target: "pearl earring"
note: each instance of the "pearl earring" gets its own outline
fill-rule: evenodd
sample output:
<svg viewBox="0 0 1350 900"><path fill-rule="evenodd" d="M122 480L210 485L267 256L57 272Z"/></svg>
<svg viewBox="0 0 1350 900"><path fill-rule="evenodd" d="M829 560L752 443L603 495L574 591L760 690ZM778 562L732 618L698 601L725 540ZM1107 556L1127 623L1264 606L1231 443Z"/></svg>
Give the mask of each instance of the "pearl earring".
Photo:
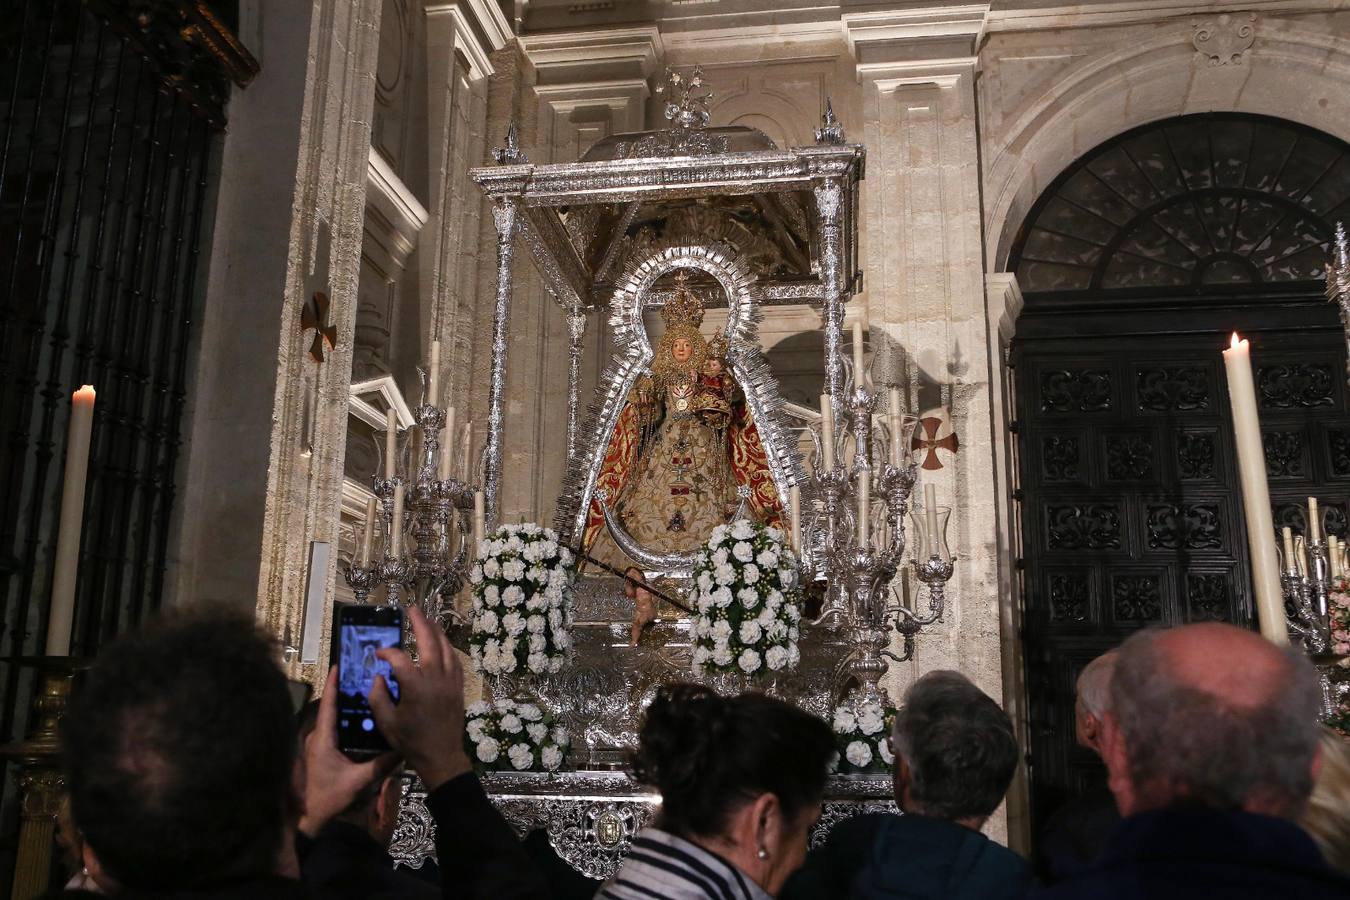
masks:
<svg viewBox="0 0 1350 900"><path fill-rule="evenodd" d="M769 858L769 854L766 848L762 847L758 849L757 855L758 859L762 860L766 860Z"/></svg>

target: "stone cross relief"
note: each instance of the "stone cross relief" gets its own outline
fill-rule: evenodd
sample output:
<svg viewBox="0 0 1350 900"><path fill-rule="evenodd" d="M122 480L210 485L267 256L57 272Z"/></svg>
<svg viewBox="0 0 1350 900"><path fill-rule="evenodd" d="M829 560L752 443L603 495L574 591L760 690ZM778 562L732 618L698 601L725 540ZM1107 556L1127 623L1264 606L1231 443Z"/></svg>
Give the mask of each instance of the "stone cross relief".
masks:
<svg viewBox="0 0 1350 900"><path fill-rule="evenodd" d="M330 350L336 347L337 327L329 322L331 304L328 285L329 277L330 238L327 222L319 221L316 242L316 248L310 273L306 281L305 293L306 299L301 311L301 332L314 331L314 336L309 351L310 357L318 364L325 362L325 343Z"/></svg>

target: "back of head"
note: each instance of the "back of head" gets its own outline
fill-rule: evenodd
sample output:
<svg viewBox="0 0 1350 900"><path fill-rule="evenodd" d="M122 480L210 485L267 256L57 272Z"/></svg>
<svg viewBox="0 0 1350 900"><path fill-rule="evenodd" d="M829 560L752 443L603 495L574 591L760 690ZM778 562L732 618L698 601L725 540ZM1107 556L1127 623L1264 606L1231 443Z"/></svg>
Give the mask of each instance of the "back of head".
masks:
<svg viewBox="0 0 1350 900"><path fill-rule="evenodd" d="M1111 650L1091 660L1080 673L1076 683L1076 699L1086 713L1100 718L1109 710L1110 690L1110 683L1116 659L1116 651Z"/></svg>
<svg viewBox="0 0 1350 900"><path fill-rule="evenodd" d="M1125 768L1132 800L1122 812L1181 806L1215 809L1249 809L1292 818L1299 813L1312 787L1311 769L1318 737L1319 686L1316 671L1302 653L1277 647L1254 633L1228 625L1208 623L1138 633L1121 645L1111 684L1111 713L1123 744L1124 760L1112 768Z"/></svg>
<svg viewBox="0 0 1350 900"><path fill-rule="evenodd" d="M1344 873L1350 874L1350 740L1324 727L1320 740L1322 765L1300 823L1316 841L1327 862Z"/></svg>
<svg viewBox="0 0 1350 900"><path fill-rule="evenodd" d="M894 722L895 751L909 769L910 812L950 821L989 817L1001 802L1015 773L1019 752L1011 721L999 705L961 674L953 671L933 671L918 679L908 690Z"/></svg>
<svg viewBox="0 0 1350 900"><path fill-rule="evenodd" d="M164 618L107 646L72 701L62 724L62 749L75 822L107 873L128 889L191 888L275 872L289 815L297 808L291 781L296 751L296 729L285 678L276 664L271 644L250 618L218 612L198 611Z"/></svg>
<svg viewBox="0 0 1350 900"><path fill-rule="evenodd" d="M662 795L661 827L684 838L720 836L731 814L746 802L766 793L776 795L786 817L791 818L822 799L829 763L835 751L833 733L823 721L787 703L754 692L725 699L707 687L691 684L663 685L647 711L634 761L636 778L659 789Z"/></svg>

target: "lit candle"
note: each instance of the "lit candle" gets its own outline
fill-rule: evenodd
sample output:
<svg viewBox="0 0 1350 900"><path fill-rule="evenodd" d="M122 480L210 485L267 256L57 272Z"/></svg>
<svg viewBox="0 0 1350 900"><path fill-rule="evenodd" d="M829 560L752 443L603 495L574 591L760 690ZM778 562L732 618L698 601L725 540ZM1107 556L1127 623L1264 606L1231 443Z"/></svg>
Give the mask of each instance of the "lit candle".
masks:
<svg viewBox="0 0 1350 900"><path fill-rule="evenodd" d="M437 477L441 481L448 481L452 476L452 470L454 457L453 442L456 409L451 406L447 409L446 420L446 425L442 433L442 439Z"/></svg>
<svg viewBox="0 0 1350 900"><path fill-rule="evenodd" d="M396 558L402 556L403 504L406 486L402 483L396 485L394 493L389 556Z"/></svg>
<svg viewBox="0 0 1350 900"><path fill-rule="evenodd" d="M930 483L925 485L925 521L928 534L928 554L930 558L938 555L937 511L935 486Z"/></svg>
<svg viewBox="0 0 1350 900"><path fill-rule="evenodd" d="M855 319L852 328L852 348L854 371L854 390L864 388L863 339L863 324L861 319Z"/></svg>
<svg viewBox="0 0 1350 900"><path fill-rule="evenodd" d="M1248 344L1233 333L1230 349L1223 351L1228 383L1249 547L1258 618L1262 634L1277 644L1288 644L1288 633L1279 575L1269 492L1265 469L1265 461Z"/></svg>
<svg viewBox="0 0 1350 900"><path fill-rule="evenodd" d="M870 537L870 470L864 469L858 472L858 529L859 545L865 547L869 545Z"/></svg>
<svg viewBox="0 0 1350 900"><path fill-rule="evenodd" d="M893 385L889 388L888 399L888 422L891 435L890 454L890 461L893 466L900 467L904 449L901 445L900 420L900 393L898 387Z"/></svg>
<svg viewBox="0 0 1350 900"><path fill-rule="evenodd" d="M1318 542L1321 538L1321 526L1318 503L1316 497L1310 497L1307 499L1308 507L1308 539L1312 542Z"/></svg>
<svg viewBox="0 0 1350 900"><path fill-rule="evenodd" d="M385 464L385 479L393 479L395 474L395 459L397 447L398 424L395 410L391 407L386 413Z"/></svg>
<svg viewBox="0 0 1350 900"><path fill-rule="evenodd" d="M483 542L485 533L485 504L483 491L479 490L474 492L473 521L473 552L475 556L479 553L479 545Z"/></svg>
<svg viewBox="0 0 1350 900"><path fill-rule="evenodd" d="M73 618L89 452L96 392L92 386L84 385L72 395L71 417L68 425L65 466L52 580L50 608L46 637L45 652L47 656L68 656Z"/></svg>
<svg viewBox="0 0 1350 900"><path fill-rule="evenodd" d="M369 568L372 556L374 527L377 513L377 500L373 496L367 501L366 515L360 557L360 567Z"/></svg>
<svg viewBox="0 0 1350 900"><path fill-rule="evenodd" d="M440 356L441 346L439 340L432 340L431 346L427 395L425 403L432 406L438 406L439 386Z"/></svg>
<svg viewBox="0 0 1350 900"><path fill-rule="evenodd" d="M825 471L832 471L834 467L834 426L833 411L829 393L821 395L821 414L822 418L821 445L823 467Z"/></svg>
<svg viewBox="0 0 1350 900"><path fill-rule="evenodd" d="M1297 562L1295 554L1292 529L1287 526L1282 528L1282 537L1284 553L1284 571L1288 574L1297 574Z"/></svg>
<svg viewBox="0 0 1350 900"><path fill-rule="evenodd" d="M789 498L791 525L791 546L800 553L802 545L801 526L801 499L799 486L795 485L790 486Z"/></svg>

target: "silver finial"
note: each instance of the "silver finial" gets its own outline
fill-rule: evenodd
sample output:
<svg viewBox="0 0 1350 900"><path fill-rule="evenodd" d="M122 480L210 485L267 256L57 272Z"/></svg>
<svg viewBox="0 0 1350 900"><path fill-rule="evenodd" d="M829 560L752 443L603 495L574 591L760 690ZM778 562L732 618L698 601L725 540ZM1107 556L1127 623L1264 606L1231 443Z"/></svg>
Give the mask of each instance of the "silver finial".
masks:
<svg viewBox="0 0 1350 900"><path fill-rule="evenodd" d="M710 119L708 104L714 94L706 89L701 66L695 66L687 75L673 68L668 68L665 75L666 83L656 88L656 93L666 95L664 117L680 129L686 130L706 126Z"/></svg>
<svg viewBox="0 0 1350 900"><path fill-rule="evenodd" d="M521 151L515 121L510 121L505 138L505 147L497 148L492 151L492 155L498 164L503 165L523 164L528 162L526 155Z"/></svg>
<svg viewBox="0 0 1350 900"><path fill-rule="evenodd" d="M845 143L845 136L843 127L833 112L831 100L827 97L821 127L815 130L815 136L818 144L835 145L841 145Z"/></svg>

